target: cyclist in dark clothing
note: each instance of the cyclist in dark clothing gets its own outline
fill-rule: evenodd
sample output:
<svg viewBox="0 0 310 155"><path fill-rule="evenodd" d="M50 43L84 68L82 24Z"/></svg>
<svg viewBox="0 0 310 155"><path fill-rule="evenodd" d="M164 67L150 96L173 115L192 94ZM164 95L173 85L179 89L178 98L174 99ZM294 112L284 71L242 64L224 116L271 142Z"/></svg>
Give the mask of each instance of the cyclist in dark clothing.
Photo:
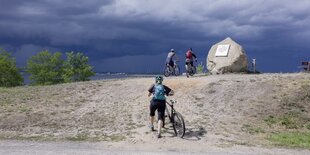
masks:
<svg viewBox="0 0 310 155"><path fill-rule="evenodd" d="M178 58L174 49L171 49L167 56L166 61L166 65L168 65L172 67L173 68L174 67L174 63L173 59L175 56L175 59L179 59Z"/></svg>
<svg viewBox="0 0 310 155"><path fill-rule="evenodd" d="M162 129L165 114L166 102L166 96L171 95L173 95L173 90L172 90L168 87L162 84L163 78L162 76L156 76L155 81L156 83L151 86L148 90L149 94L147 95L149 96L153 95L152 99L150 102L150 127L152 131L155 131L153 126L155 113L156 109L158 112L158 138L161 138L161 127Z"/></svg>

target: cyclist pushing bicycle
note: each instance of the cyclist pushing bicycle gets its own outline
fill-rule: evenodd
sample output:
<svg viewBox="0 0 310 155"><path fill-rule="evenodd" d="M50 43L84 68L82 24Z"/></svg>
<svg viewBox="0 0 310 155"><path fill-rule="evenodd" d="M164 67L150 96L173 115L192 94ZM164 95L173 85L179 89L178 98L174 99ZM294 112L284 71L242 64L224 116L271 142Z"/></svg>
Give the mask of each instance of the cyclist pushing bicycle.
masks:
<svg viewBox="0 0 310 155"><path fill-rule="evenodd" d="M156 76L155 79L155 84L154 84L148 89L149 95L148 93L149 98L152 94L153 96L150 102L150 127L152 131L155 131L154 126L153 127L154 121L155 112L157 109L158 115L158 133L157 137L160 138L161 138L161 129L163 126L163 122L165 118L166 100L166 96L171 95L173 95L174 92L168 87L162 84L163 78L162 76Z"/></svg>

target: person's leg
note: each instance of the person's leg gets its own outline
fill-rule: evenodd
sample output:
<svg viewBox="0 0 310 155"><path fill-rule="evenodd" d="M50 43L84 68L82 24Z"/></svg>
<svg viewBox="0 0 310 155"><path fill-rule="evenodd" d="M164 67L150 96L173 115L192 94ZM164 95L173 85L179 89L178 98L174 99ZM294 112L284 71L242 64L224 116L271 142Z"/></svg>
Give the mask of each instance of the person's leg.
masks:
<svg viewBox="0 0 310 155"><path fill-rule="evenodd" d="M150 121L151 125L150 123L151 127L153 127L154 121L154 116L150 116Z"/></svg>
<svg viewBox="0 0 310 155"><path fill-rule="evenodd" d="M164 100L162 101L157 105L159 105L158 108L158 138L162 137L161 136L161 130L163 126L163 120L164 118L166 105Z"/></svg>
<svg viewBox="0 0 310 155"><path fill-rule="evenodd" d="M162 120L158 120L158 138L161 138L161 130L163 123L163 121Z"/></svg>
<svg viewBox="0 0 310 155"><path fill-rule="evenodd" d="M169 65L173 68L174 67L174 63L173 60L170 60Z"/></svg>
<svg viewBox="0 0 310 155"><path fill-rule="evenodd" d="M156 105L152 99L150 102L150 119L149 117L150 123L150 127L152 131L155 131L153 124L154 124L154 120L155 112L157 108L156 109Z"/></svg>
<svg viewBox="0 0 310 155"><path fill-rule="evenodd" d="M185 63L186 73L188 70L188 62Z"/></svg>

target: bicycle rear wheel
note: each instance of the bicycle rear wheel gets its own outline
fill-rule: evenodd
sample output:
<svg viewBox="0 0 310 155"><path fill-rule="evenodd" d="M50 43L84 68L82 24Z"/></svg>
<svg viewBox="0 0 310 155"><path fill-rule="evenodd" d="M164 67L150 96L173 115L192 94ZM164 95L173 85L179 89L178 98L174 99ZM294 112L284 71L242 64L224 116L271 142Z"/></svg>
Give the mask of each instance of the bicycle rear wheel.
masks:
<svg viewBox="0 0 310 155"><path fill-rule="evenodd" d="M173 114L173 128L176 135L177 136L181 138L183 138L183 137L185 134L185 125L184 120L181 114L177 112Z"/></svg>
<svg viewBox="0 0 310 155"><path fill-rule="evenodd" d="M187 65L186 74L187 77L189 77L191 69L191 66L189 65Z"/></svg>
<svg viewBox="0 0 310 155"><path fill-rule="evenodd" d="M195 74L195 67L193 66L190 67L189 75L192 76Z"/></svg>
<svg viewBox="0 0 310 155"><path fill-rule="evenodd" d="M196 66L193 66L193 73L196 74L197 72Z"/></svg>

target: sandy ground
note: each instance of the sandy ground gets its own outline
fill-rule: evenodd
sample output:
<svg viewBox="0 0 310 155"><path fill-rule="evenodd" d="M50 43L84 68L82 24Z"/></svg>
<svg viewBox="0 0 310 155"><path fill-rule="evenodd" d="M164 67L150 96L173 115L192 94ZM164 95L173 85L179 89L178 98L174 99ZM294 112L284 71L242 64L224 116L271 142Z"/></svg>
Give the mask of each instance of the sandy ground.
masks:
<svg viewBox="0 0 310 155"><path fill-rule="evenodd" d="M163 132L163 138L157 140L155 132L151 132L148 128L149 102L150 98L147 97L147 89L154 82L154 78L140 78L113 80L105 80L40 87L22 87L10 89L1 89L0 116L0 138L5 139L24 139L45 140L96 141L107 142L108 149L123 150L159 150L183 152L191 151L196 153L207 152L229 151L229 153L235 153L256 154L257 150L265 154L310 154L308 150L271 149L272 145L266 138L266 134L251 134L243 128L247 125L256 125L267 128L262 119L278 110L284 94L296 90L304 82L309 82L310 74L269 74L251 75L235 74L204 76L198 76L190 78L182 77L169 77L164 79L164 84L175 90L175 95L168 98L177 100L175 107L184 117L186 125L186 133L183 139L174 136L173 131L169 124Z"/></svg>
<svg viewBox="0 0 310 155"><path fill-rule="evenodd" d="M112 149L108 146L112 144L102 142L98 143L88 142L55 142L21 141L0 141L0 155L40 155L44 154L53 155L66 155L70 154L79 155L95 155L99 154L116 155L154 155L183 155L187 154L196 155L201 155L205 154L212 155L260 155L264 154L271 155L305 155L310 153L306 150L296 150L284 149L270 148L252 147L236 146L228 148L216 148L212 147L207 149L203 151L191 150L185 150L179 151L163 149L157 149L149 150L138 148L138 150L136 146L132 146L131 149Z"/></svg>

